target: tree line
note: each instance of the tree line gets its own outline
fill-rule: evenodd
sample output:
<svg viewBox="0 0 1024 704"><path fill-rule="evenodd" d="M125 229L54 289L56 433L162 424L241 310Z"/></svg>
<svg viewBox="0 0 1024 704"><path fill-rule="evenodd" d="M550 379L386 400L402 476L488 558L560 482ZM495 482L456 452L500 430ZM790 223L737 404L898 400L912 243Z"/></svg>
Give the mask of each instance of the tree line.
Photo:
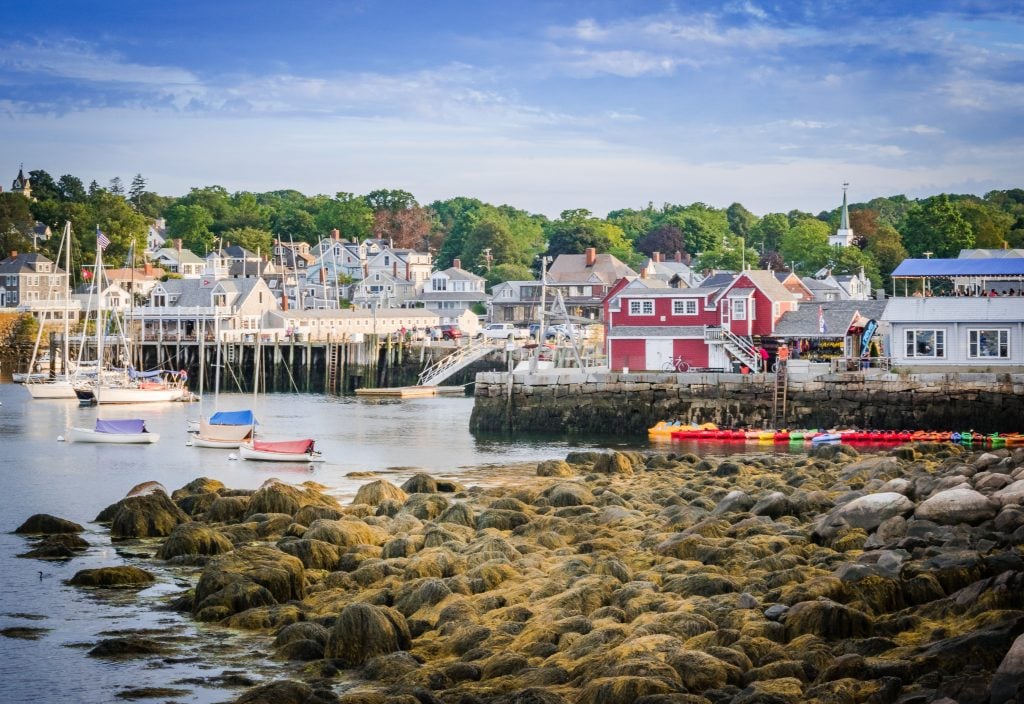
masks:
<svg viewBox="0 0 1024 704"><path fill-rule="evenodd" d="M680 257L694 268L739 270L743 264L810 275L824 268L838 274L865 272L875 287L887 286L889 273L906 257L955 257L962 248L1024 247L1024 189L992 191L983 196L942 194L914 200L898 194L849 205L854 247L832 248L827 239L839 226L840 208L815 214L794 210L757 216L738 202L722 209L698 202L615 210L601 218L584 209L564 210L557 219L462 196L421 205L409 191L381 188L361 196L348 192L309 196L294 190L229 192L221 186L196 187L182 197L161 196L147 189L146 179L138 173L126 188L119 177L102 187L94 180L86 187L80 178L66 174L56 180L44 170L29 171L33 201L14 193L0 193L0 251L31 249L33 223L44 222L56 233L70 220L76 237L75 268L93 259L96 225L112 240L106 254L108 262L123 261L129 251L143 252L150 222L164 217L167 237L202 256L222 245L237 244L255 252L269 253L274 241L315 243L336 228L345 240L386 239L397 248L430 251L441 269L460 259L462 267L484 276L490 286L502 281L533 279L539 274L539 256L580 253L591 247L612 254L636 269L653 252ZM39 246L48 256L55 256L58 236Z"/></svg>

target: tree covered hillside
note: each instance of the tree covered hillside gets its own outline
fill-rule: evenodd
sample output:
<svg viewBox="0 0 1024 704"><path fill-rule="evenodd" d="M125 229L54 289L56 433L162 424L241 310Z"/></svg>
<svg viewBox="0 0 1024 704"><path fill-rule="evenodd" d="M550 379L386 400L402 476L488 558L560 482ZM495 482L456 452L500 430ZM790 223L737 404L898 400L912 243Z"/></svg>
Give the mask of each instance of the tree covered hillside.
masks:
<svg viewBox="0 0 1024 704"><path fill-rule="evenodd" d="M345 239L385 238L399 248L430 249L441 269L460 259L462 267L483 274L490 284L536 276L538 255L581 253L588 247L613 254L634 267L656 251L669 258L678 254L699 269L739 269L743 264L810 274L828 266L835 273L854 273L863 268L876 287L884 285L888 274L907 256L955 257L962 248L1024 247L1024 189L993 191L983 196L942 194L915 200L897 195L849 205L851 225L857 238L853 247L837 249L828 246L828 237L839 226L839 208L816 215L796 210L757 216L737 202L722 210L699 202L614 210L602 218L584 209L567 209L555 220L506 205L494 205L464 196L423 205L408 191L380 189L360 196L349 192L309 196L293 190L231 193L221 186L197 187L178 199L149 192L140 173L126 190L119 178L102 187L68 174L55 179L44 170L30 171L33 201L14 193L0 193L0 237L4 252L31 249L31 227L39 220L57 231L70 219L79 245L75 250L76 267L93 256L97 224L110 239L108 261L123 260L133 242L141 252L151 219L165 217L168 235L201 256L221 243L239 244L253 251L268 252L274 240L315 243L336 228ZM58 237L40 247L52 257Z"/></svg>

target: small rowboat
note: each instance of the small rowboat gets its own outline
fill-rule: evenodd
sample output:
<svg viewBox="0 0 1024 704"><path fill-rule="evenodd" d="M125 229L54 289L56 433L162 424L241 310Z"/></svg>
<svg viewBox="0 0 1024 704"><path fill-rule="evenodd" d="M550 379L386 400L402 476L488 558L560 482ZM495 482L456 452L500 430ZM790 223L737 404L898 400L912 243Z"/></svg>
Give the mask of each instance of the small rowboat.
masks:
<svg viewBox="0 0 1024 704"><path fill-rule="evenodd" d="M94 429L73 427L68 430L68 442L77 442L107 444L149 444L156 443L160 437L158 433L149 433L145 427L145 421L141 419L121 420L107 420L97 419Z"/></svg>
<svg viewBox="0 0 1024 704"><path fill-rule="evenodd" d="M315 450L315 441L311 439L268 442L255 440L250 443L243 443L239 445L239 454L242 459L261 461L296 462L323 462L320 452Z"/></svg>

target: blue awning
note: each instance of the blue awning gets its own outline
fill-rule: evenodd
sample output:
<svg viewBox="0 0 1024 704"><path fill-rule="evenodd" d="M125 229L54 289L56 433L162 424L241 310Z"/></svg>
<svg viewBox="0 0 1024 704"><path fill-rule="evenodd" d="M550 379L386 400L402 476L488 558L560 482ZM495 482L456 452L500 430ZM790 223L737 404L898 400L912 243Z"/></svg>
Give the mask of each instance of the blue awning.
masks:
<svg viewBox="0 0 1024 704"><path fill-rule="evenodd" d="M892 278L953 277L1024 277L1024 258L1007 257L995 259L905 259L892 273Z"/></svg>

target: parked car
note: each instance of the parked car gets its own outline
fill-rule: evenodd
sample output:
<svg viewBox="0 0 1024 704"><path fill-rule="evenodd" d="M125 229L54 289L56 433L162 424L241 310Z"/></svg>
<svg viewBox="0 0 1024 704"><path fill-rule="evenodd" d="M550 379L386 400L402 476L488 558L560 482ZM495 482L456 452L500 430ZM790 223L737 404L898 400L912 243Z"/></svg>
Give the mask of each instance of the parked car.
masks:
<svg viewBox="0 0 1024 704"><path fill-rule="evenodd" d="M568 337L571 334L574 339L579 339L581 334L581 330L579 326L572 324L568 326L564 324L550 324L545 327L545 339L549 340ZM529 337L536 339L539 333L539 323L533 323L529 325L528 331Z"/></svg>
<svg viewBox="0 0 1024 704"><path fill-rule="evenodd" d="M476 334L476 338L485 338L494 340L505 339L520 339L528 337L527 329L519 328L510 323L491 323L487 325Z"/></svg>
<svg viewBox="0 0 1024 704"><path fill-rule="evenodd" d="M455 340L460 338L464 335L461 330L457 325L451 324L442 324L433 328L432 333L433 339L450 340Z"/></svg>

